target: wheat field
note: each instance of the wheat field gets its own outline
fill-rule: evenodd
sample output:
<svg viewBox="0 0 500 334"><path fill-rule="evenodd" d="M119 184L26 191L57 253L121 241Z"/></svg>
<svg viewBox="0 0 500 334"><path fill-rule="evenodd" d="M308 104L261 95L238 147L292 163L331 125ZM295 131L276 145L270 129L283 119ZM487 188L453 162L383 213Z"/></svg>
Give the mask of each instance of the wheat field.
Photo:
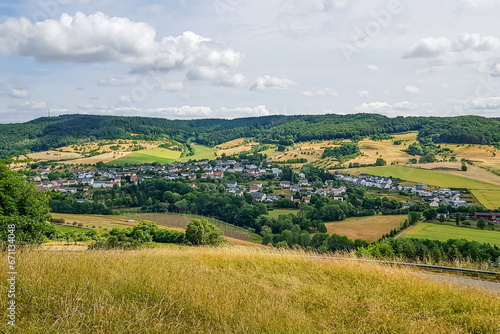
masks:
<svg viewBox="0 0 500 334"><path fill-rule="evenodd" d="M389 267L376 264L305 257L304 253L242 247L214 248L181 247L177 246L137 251L52 251L26 250L17 254L18 287L16 333L496 333L500 332L500 296L471 288L464 288L423 278L416 271ZM0 285L0 307L5 310L7 306L6 266L2 266ZM3 320L0 327L3 332L13 332Z"/></svg>

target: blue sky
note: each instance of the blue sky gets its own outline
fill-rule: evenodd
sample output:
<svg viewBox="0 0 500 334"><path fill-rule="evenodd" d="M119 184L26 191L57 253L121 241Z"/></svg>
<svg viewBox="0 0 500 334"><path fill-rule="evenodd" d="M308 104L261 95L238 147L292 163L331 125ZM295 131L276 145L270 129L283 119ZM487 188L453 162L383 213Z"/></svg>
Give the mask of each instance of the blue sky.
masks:
<svg viewBox="0 0 500 334"><path fill-rule="evenodd" d="M75 113L159 117L184 119L214 117L229 118L277 114L378 113L393 117L401 115L449 116L471 114L491 117L500 115L500 35L497 26L500 0L443 0L437 1L381 0L280 0L138 1L86 0L25 0L21 1L1 1L0 10L0 123L20 122L47 115L49 109L52 115Z"/></svg>

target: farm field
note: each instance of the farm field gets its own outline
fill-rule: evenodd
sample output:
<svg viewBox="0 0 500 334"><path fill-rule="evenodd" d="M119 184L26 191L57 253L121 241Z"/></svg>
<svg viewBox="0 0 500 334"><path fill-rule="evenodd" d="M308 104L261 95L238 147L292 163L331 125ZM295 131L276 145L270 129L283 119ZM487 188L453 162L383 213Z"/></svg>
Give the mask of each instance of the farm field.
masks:
<svg viewBox="0 0 500 334"><path fill-rule="evenodd" d="M63 152L51 150L47 151L26 154L28 158L33 159L40 161L56 160L60 160L75 159L80 158L83 156L79 153L73 152L67 152L63 151Z"/></svg>
<svg viewBox="0 0 500 334"><path fill-rule="evenodd" d="M357 157L349 161L353 163L368 164L374 164L378 158L382 158L389 164L393 162L404 163L408 162L410 158L415 158L403 151L411 144L416 141L417 133L415 132L411 132L409 133L399 134L393 135L394 139L382 140L373 140L366 138L359 142L359 148L363 155ZM402 144L400 145L394 145L393 140L401 140Z"/></svg>
<svg viewBox="0 0 500 334"><path fill-rule="evenodd" d="M473 228L459 227L447 225L442 225L430 223L420 223L404 232L399 238L414 238L435 240L442 241L446 241L450 239L465 239L469 241L476 241L482 243L491 243L489 244L500 246L500 231L482 230Z"/></svg>
<svg viewBox="0 0 500 334"><path fill-rule="evenodd" d="M475 288L468 288L423 277L418 271L408 268L390 267L374 263L311 258L304 253L242 247L218 248L169 246L132 252L114 251L77 252L73 251L43 252L29 249L18 254L18 271L22 273L23 288L16 293L17 305L30 305L16 309L16 326L19 333L71 333L200 333L210 331L216 333L333 333L377 333L498 333L500 329L498 318L500 311L500 300L497 295ZM7 272L2 270L0 276L2 290L7 288ZM8 298L0 298L0 307L7 309ZM0 324L0 331L9 332L6 320Z"/></svg>
<svg viewBox="0 0 500 334"><path fill-rule="evenodd" d="M482 181L466 177L466 172L464 172L464 176L459 176L440 172L431 170L399 166L385 166L381 167L366 167L354 169L348 169L356 173L365 173L379 176L390 177L390 176L413 182L422 183L439 187L454 188L480 189L495 190L500 190L500 185Z"/></svg>
<svg viewBox="0 0 500 334"><path fill-rule="evenodd" d="M71 226L68 225L54 224L56 229L57 230L64 233L71 232L84 232L88 231L88 229L79 227Z"/></svg>
<svg viewBox="0 0 500 334"><path fill-rule="evenodd" d="M179 161L198 160L210 159L214 160L217 150L211 147L206 146L197 144L191 144L191 146L194 150L195 155L191 156L185 156L178 158Z"/></svg>
<svg viewBox="0 0 500 334"><path fill-rule="evenodd" d="M162 148L155 148L153 149L133 152L122 158L117 159L112 163L119 164L144 164L156 162L163 164L171 163L180 157L181 152Z"/></svg>
<svg viewBox="0 0 500 334"><path fill-rule="evenodd" d="M294 214L295 216L298 212L298 210L296 209L275 209L271 211L268 211L269 216L276 219L281 215Z"/></svg>
<svg viewBox="0 0 500 334"><path fill-rule="evenodd" d="M435 162L437 163L419 164L411 165L419 168L426 169L436 171L442 173L450 174L463 177L466 177L486 182L495 184L500 185L500 176L495 174L491 172L488 172L483 168L473 165L467 165L468 168L466 172L461 170L461 162Z"/></svg>
<svg viewBox="0 0 500 334"><path fill-rule="evenodd" d="M393 228L399 228L407 217L406 215L376 215L378 216L358 217L349 218L343 221L325 223L328 235L333 233L346 236L353 240L358 239L362 239L368 241L377 241L385 234L389 233Z"/></svg>
<svg viewBox="0 0 500 334"><path fill-rule="evenodd" d="M474 196L482 205L488 209L493 210L500 208L500 190L471 190L471 192Z"/></svg>

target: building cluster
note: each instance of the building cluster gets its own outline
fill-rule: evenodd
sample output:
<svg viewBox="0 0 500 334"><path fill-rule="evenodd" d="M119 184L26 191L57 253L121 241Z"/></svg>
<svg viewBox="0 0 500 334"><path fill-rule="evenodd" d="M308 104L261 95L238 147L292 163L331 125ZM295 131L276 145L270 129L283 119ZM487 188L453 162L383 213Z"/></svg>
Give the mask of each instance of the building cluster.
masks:
<svg viewBox="0 0 500 334"><path fill-rule="evenodd" d="M373 187L383 189L387 189L395 191L402 191L414 194L414 195L422 198L428 202L430 206L436 208L442 205L449 205L453 207L470 206L470 203L461 199L461 192L457 190L453 190L446 188L441 188L434 190L430 190L428 185L419 183L409 186L403 186L394 182L391 178L382 177L365 174L361 174L357 177L344 175L341 171L335 173L336 179L353 184L360 187Z"/></svg>

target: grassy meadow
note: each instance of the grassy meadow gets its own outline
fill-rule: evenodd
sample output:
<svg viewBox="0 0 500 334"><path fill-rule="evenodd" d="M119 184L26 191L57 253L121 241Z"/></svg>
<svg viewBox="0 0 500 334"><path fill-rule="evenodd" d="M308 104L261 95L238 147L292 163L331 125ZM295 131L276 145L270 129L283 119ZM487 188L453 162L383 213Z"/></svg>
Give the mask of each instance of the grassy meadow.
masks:
<svg viewBox="0 0 500 334"><path fill-rule="evenodd" d="M167 149L163 148L155 148L148 150L144 150L133 152L123 157L113 161L113 164L144 164L156 162L163 164L167 164L174 161L180 157L181 152Z"/></svg>
<svg viewBox="0 0 500 334"><path fill-rule="evenodd" d="M184 156L179 158L180 161L197 160L205 160L203 159L211 160L215 159L217 150L214 148L202 145L196 144L191 144L191 146L194 150L194 155L192 156Z"/></svg>
<svg viewBox="0 0 500 334"><path fill-rule="evenodd" d="M471 192L474 196L482 205L488 209L493 210L500 208L500 190L471 190Z"/></svg>
<svg viewBox="0 0 500 334"><path fill-rule="evenodd" d="M362 239L368 241L378 241L384 234L388 234L393 228L399 228L407 217L407 215L388 215L384 216L376 215L378 216L358 217L349 218L344 221L325 223L328 235L333 233L346 236L353 240L358 239Z"/></svg>
<svg viewBox="0 0 500 334"><path fill-rule="evenodd" d="M469 241L476 241L482 243L488 243L492 245L500 246L500 231L483 230L472 228L461 227L446 225L442 225L430 223L420 223L409 229L405 233L399 237L404 238L414 238L435 240L442 241L446 241L450 239L465 239Z"/></svg>
<svg viewBox="0 0 500 334"><path fill-rule="evenodd" d="M268 211L269 216L276 219L281 215L283 215L292 214L297 215L298 211L298 209L273 209L275 210Z"/></svg>
<svg viewBox="0 0 500 334"><path fill-rule="evenodd" d="M224 248L167 247L130 252L116 251L48 251L26 250L18 253L17 333L475 333L500 333L500 296L475 288L466 288L424 277L412 269L390 267L372 263L311 258L299 253L240 247ZM7 309L7 280L6 265L0 268L1 308ZM6 321L1 321L0 330L5 333L12 332Z"/></svg>

